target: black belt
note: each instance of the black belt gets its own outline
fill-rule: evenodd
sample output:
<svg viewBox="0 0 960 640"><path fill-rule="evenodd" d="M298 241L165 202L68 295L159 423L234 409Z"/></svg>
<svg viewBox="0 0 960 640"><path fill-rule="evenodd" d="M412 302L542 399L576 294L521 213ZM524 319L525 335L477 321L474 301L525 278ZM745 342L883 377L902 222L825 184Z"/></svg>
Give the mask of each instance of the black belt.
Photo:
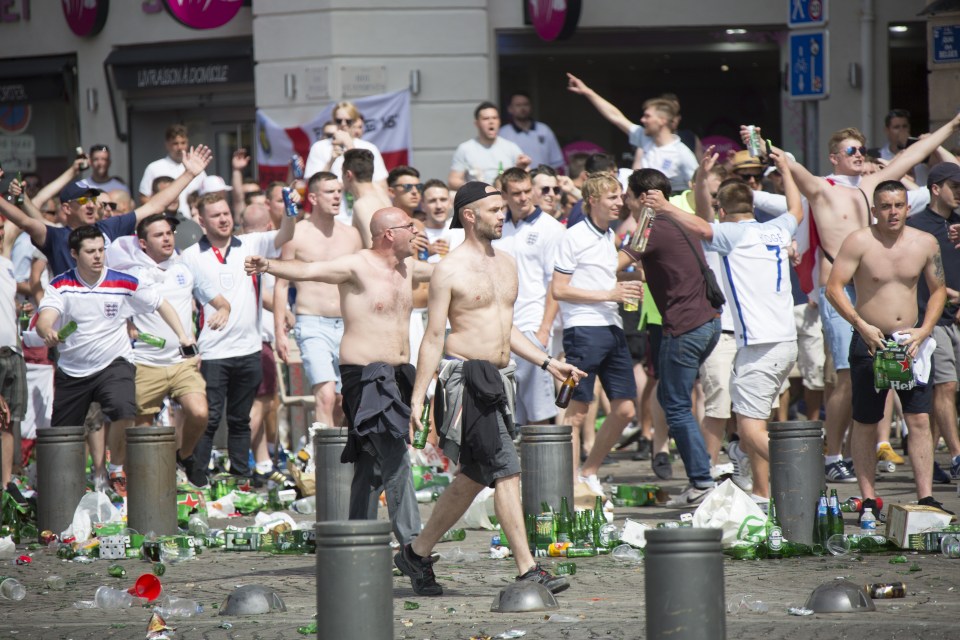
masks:
<svg viewBox="0 0 960 640"><path fill-rule="evenodd" d="M732 330L722 330L721 333L724 334L730 335L734 335L735 332Z"/></svg>

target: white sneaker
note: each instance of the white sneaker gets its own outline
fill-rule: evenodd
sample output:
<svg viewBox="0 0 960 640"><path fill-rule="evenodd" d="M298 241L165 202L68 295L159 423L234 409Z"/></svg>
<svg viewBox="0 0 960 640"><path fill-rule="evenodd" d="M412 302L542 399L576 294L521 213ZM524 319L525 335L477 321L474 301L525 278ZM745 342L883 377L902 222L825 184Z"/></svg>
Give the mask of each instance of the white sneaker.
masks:
<svg viewBox="0 0 960 640"><path fill-rule="evenodd" d="M583 484L587 485L588 488L593 494L601 497L605 497L605 493L597 475L595 473L588 476L578 476L578 481Z"/></svg>
<svg viewBox="0 0 960 640"><path fill-rule="evenodd" d="M768 514L769 503L769 499L751 493L750 496L753 501L754 501L764 514Z"/></svg>
<svg viewBox="0 0 960 640"><path fill-rule="evenodd" d="M699 505L704 499L715 487L703 488L705 489L698 488L693 485L688 485L683 492L667 501L666 507L680 508L693 507Z"/></svg>
<svg viewBox="0 0 960 640"><path fill-rule="evenodd" d="M746 492L750 492L753 488L749 458L747 454L742 451L738 440L727 443L727 454L733 465L733 473L731 478L736 485Z"/></svg>

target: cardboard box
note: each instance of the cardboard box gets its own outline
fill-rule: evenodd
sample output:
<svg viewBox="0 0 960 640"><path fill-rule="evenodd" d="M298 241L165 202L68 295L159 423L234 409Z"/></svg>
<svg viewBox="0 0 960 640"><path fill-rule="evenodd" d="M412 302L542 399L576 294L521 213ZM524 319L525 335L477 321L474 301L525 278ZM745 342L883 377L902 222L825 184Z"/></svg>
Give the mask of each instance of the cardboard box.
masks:
<svg viewBox="0 0 960 640"><path fill-rule="evenodd" d="M910 548L910 535L924 533L941 529L950 523L954 517L939 509L928 506L913 504L889 504L887 512L886 537L900 548Z"/></svg>

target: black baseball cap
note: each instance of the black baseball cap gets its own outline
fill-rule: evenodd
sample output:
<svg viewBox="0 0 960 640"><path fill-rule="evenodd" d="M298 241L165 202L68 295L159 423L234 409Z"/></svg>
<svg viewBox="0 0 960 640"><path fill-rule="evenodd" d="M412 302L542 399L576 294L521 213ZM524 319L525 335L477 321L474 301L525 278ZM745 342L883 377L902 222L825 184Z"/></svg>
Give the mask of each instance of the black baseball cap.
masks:
<svg viewBox="0 0 960 640"><path fill-rule="evenodd" d="M59 197L61 203L65 203L86 195L98 196L102 191L91 186L84 180L80 180L70 183L61 190Z"/></svg>
<svg viewBox="0 0 960 640"><path fill-rule="evenodd" d="M491 191L486 190L492 186L480 181L471 181L466 183L457 191L454 202L454 211L451 223L450 228L463 228L459 215L461 209L466 206L472 203L493 195L501 195L501 192L497 190Z"/></svg>
<svg viewBox="0 0 960 640"><path fill-rule="evenodd" d="M927 185L928 188L935 184L940 183L946 180L951 180L960 182L960 165L950 162L942 162L933 166L928 174Z"/></svg>

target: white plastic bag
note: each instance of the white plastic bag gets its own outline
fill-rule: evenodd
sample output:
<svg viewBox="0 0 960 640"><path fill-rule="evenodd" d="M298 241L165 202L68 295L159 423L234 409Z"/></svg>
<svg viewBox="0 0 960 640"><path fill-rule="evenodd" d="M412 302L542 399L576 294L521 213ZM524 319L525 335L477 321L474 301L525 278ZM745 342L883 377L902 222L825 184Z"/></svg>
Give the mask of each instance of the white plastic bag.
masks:
<svg viewBox="0 0 960 640"><path fill-rule="evenodd" d="M93 525L97 523L122 522L122 513L110 501L106 493L102 492L89 492L84 495L79 502L74 514L72 523L61 536L73 535L79 541L85 541L91 537Z"/></svg>
<svg viewBox="0 0 960 640"><path fill-rule="evenodd" d="M733 546L738 541L758 542L764 539L766 516L752 498L728 479L721 484L708 495L696 510L693 516L692 526L702 528L722 528L722 545L726 548Z"/></svg>
<svg viewBox="0 0 960 640"><path fill-rule="evenodd" d="M496 530L496 528L490 520L490 516L495 514L494 505L494 496L495 490L489 487L485 487L475 498L464 514L455 526L455 528Z"/></svg>

